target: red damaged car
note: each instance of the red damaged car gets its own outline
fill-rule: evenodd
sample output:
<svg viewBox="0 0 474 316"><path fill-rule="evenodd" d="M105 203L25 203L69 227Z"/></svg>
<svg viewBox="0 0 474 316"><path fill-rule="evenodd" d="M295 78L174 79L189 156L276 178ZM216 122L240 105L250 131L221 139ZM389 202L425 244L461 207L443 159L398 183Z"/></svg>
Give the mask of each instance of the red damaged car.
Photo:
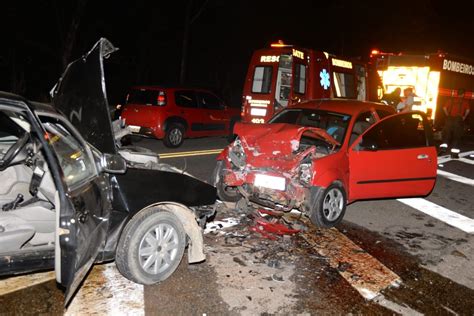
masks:
<svg viewBox="0 0 474 316"><path fill-rule="evenodd" d="M437 171L437 153L434 145L431 125L427 116L421 112L410 112L395 114L393 109L382 104L361 101L324 99L310 101L291 106L279 112L266 124L250 124L238 123L234 129L237 139L219 154L213 180L220 198L227 201L237 201L243 198L247 201L284 211L298 209L310 217L312 222L322 227L331 227L339 223L345 214L346 204L356 200L401 197L427 196L434 187Z"/></svg>

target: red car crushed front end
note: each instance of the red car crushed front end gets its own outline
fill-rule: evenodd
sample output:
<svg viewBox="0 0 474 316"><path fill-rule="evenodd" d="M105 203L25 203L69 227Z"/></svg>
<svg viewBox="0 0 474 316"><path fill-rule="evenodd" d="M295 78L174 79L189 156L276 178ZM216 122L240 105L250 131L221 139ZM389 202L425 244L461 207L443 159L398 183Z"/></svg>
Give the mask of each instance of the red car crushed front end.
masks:
<svg viewBox="0 0 474 316"><path fill-rule="evenodd" d="M345 213L347 203L358 200L426 196L431 192L436 180L436 151L432 138L432 129L425 113L414 111L393 115L393 110L381 104L354 101L316 100L283 110L273 117L268 125L238 124L235 129L238 138L219 155L214 178L218 196L225 201L238 201L243 197L245 202L251 202L285 211L296 208L309 216L312 222L321 227L332 227L340 223Z"/></svg>
<svg viewBox="0 0 474 316"><path fill-rule="evenodd" d="M309 193L314 175L313 165L317 159L331 154L339 143L324 130L317 128L300 126L289 124L269 124L261 125L238 123L233 131L238 135L237 139L225 149L218 159L222 161L221 173L223 182L226 186L238 188L238 195L245 197L260 204L288 211L294 208L304 209L309 199Z"/></svg>

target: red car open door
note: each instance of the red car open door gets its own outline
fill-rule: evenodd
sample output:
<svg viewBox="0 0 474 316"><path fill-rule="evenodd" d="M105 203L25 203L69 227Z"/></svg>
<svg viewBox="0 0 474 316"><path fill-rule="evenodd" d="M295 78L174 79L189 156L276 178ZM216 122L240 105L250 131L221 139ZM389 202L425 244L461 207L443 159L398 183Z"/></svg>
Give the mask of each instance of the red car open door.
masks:
<svg viewBox="0 0 474 316"><path fill-rule="evenodd" d="M389 117L375 124L364 133L349 149L350 180L349 195L349 200L394 197L425 196L430 193L435 184L437 171L437 153L433 142L432 129L424 113L420 112L408 112Z"/></svg>

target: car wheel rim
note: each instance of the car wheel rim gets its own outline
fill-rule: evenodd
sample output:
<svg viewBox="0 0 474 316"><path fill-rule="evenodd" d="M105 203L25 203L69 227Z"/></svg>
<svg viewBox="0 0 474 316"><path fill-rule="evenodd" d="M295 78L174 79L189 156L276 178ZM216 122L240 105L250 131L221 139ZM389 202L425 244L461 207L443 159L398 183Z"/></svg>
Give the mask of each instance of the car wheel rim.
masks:
<svg viewBox="0 0 474 316"><path fill-rule="evenodd" d="M334 188L326 193L323 204L323 214L325 218L329 221L333 221L337 219L342 212L344 205L344 201L342 193L339 189Z"/></svg>
<svg viewBox="0 0 474 316"><path fill-rule="evenodd" d="M145 272L155 275L161 273L170 267L176 259L178 254L179 242L178 234L175 228L169 224L161 223L148 230L141 240L138 250L140 265Z"/></svg>
<svg viewBox="0 0 474 316"><path fill-rule="evenodd" d="M181 142L182 136L182 132L178 129L171 129L169 137L171 144L175 145L177 145Z"/></svg>

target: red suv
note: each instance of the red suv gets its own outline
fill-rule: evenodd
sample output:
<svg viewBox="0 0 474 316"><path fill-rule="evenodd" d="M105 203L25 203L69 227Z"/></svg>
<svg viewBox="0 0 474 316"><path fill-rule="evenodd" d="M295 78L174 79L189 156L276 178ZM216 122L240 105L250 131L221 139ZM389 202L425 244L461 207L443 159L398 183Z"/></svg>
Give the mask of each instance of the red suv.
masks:
<svg viewBox="0 0 474 316"><path fill-rule="evenodd" d="M201 89L177 88L167 88L159 86L140 86L132 87L127 96L126 103L121 116L131 128L132 132L152 136L158 139L162 139L167 147L179 147L183 142L184 138L225 135L232 136L233 126L240 118L240 109L227 107L222 100L210 91Z"/></svg>

